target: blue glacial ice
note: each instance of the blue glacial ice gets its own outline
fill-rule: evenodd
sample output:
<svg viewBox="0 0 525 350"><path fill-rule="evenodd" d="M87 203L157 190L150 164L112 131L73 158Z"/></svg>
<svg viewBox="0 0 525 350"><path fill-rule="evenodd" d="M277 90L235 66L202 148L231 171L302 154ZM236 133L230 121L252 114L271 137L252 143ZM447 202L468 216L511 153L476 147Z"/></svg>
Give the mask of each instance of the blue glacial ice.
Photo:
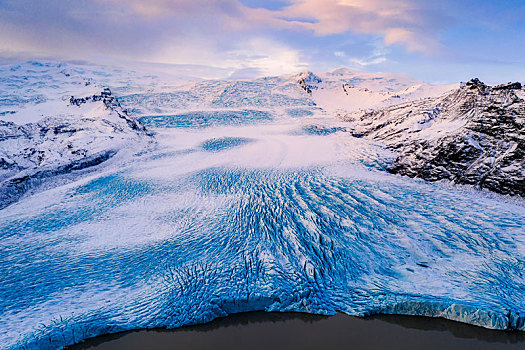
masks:
<svg viewBox="0 0 525 350"><path fill-rule="evenodd" d="M141 117L140 120L143 124L149 127L183 127L200 128L221 125L245 125L250 123L254 123L271 120L271 116L268 112L257 110L245 110L211 111L191 112L179 114Z"/></svg>
<svg viewBox="0 0 525 350"><path fill-rule="evenodd" d="M252 310L293 311L327 314L343 312L353 315L388 313L436 316L496 329L525 329L525 205L523 201L443 184L430 184L381 172L382 160L390 155L378 146L351 137L338 125L329 125L310 116L267 122L268 117L253 123L253 114L240 115L231 126L213 112L193 125L191 116L151 119L159 126L177 126L157 129L158 148L125 161L110 160L106 167L67 184L38 193L0 211L0 347L8 349L55 349L101 334L141 328L176 327L205 322L228 314ZM238 124L247 115L250 122ZM325 133L306 130L331 130ZM319 128L309 127L319 121Z"/></svg>

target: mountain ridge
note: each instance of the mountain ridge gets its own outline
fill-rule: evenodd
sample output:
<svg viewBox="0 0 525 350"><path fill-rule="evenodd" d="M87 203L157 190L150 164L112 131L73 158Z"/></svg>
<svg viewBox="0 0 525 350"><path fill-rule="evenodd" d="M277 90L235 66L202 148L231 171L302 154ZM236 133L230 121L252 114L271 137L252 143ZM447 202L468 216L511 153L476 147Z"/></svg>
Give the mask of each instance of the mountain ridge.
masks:
<svg viewBox="0 0 525 350"><path fill-rule="evenodd" d="M318 73L307 71L298 74L236 81L226 80L189 81L183 84L171 85L155 75L100 67L30 61L16 65L0 66L0 90L5 92L0 109L4 139L0 148L3 180L12 175L18 151L7 144L22 130L25 135L33 135L32 142L41 143L39 136L45 128L60 128L60 119L77 125L77 129L89 128L83 115L94 111L80 111L87 106L100 103L115 119L118 126L106 135L128 129L131 134L149 134L136 119L141 116L183 115L196 116L203 111L221 111L221 115L229 111L239 116L259 110L276 118L295 118L306 115L335 116L348 123L348 127L336 130L353 130L349 133L355 137L366 137L382 143L397 154L386 170L393 173L435 181L446 180L461 184L467 184L505 194L522 194L524 164L520 160L523 150L521 114L523 107L523 89L520 83L507 83L490 87L476 78L468 82L445 85L431 85L400 74L386 73L360 73L344 68ZM115 89L120 92L118 100L110 92ZM110 86L109 95L105 96L104 86ZM55 124L47 125L50 120L56 120ZM82 153L92 155L87 148ZM40 134L29 130L40 129ZM52 146L43 152L50 153ZM51 84L42 84L45 79ZM498 132L490 134L490 129Z"/></svg>
<svg viewBox="0 0 525 350"><path fill-rule="evenodd" d="M348 114L342 118L354 125L353 135L359 137L367 137L383 142L391 149L399 154L388 168L390 172L431 181L448 180L458 184L466 184L504 194L525 196L525 94L520 83L508 83L491 87L476 79L472 79L460 88L446 95L379 109L371 112Z"/></svg>

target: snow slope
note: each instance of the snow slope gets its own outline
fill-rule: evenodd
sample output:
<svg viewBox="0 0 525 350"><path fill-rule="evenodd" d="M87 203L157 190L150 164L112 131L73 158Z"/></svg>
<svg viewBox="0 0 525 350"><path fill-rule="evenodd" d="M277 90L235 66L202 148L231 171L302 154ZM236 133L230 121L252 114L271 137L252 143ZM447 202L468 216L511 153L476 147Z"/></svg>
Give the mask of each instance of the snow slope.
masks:
<svg viewBox="0 0 525 350"><path fill-rule="evenodd" d="M430 97L436 97L459 87L459 83L447 85L432 85L417 81L402 75L383 73L357 73L342 68L334 71L317 75L307 71L293 77L304 90L311 95L314 102L323 109L332 114L342 114L362 110L367 110L389 106Z"/></svg>
<svg viewBox="0 0 525 350"><path fill-rule="evenodd" d="M34 62L5 67L0 72L1 89L4 94L0 103L0 153L0 209L17 200L28 191L57 176L85 169L101 163L112 157L120 151L139 150L147 145L150 140L143 126L128 115L108 88L104 88L63 64L45 64Z"/></svg>
<svg viewBox="0 0 525 350"><path fill-rule="evenodd" d="M350 122L353 128L352 135L369 137L383 142L399 154L389 168L392 172L433 181L448 180L461 184L467 184L505 194L525 196L525 112L524 91L519 83L512 83L490 87L475 78L462 87L442 96L384 108L380 108L370 112L356 112L345 115L344 119Z"/></svg>
<svg viewBox="0 0 525 350"><path fill-rule="evenodd" d="M459 87L459 83L455 84L435 86L397 75L384 73L369 74L352 72L345 69L341 69L332 72L316 74L307 71L300 74L238 81L217 80L190 82L173 87L168 91L150 90L133 94L121 94L120 102L137 115L168 114L190 111L241 108L254 108L271 110L278 115L287 109L304 108L312 111L321 110L329 114L349 112L359 110L376 108L440 95Z"/></svg>

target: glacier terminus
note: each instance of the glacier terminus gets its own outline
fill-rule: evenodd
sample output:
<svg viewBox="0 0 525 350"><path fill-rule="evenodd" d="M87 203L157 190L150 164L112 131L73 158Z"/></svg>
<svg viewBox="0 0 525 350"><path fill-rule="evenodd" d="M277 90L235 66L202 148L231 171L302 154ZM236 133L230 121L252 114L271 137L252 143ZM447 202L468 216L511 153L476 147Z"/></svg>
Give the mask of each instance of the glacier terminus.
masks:
<svg viewBox="0 0 525 350"><path fill-rule="evenodd" d="M0 348L5 349L57 349L103 334L137 329L174 328L207 322L218 317L249 311L293 311L329 315L341 312L351 315L400 314L440 317L492 329L525 331L525 101L525 91L519 82L490 87L475 79L466 83L431 85L397 74L356 73L344 68L326 72L237 80L179 80L131 70L67 63L31 61L0 66Z"/></svg>

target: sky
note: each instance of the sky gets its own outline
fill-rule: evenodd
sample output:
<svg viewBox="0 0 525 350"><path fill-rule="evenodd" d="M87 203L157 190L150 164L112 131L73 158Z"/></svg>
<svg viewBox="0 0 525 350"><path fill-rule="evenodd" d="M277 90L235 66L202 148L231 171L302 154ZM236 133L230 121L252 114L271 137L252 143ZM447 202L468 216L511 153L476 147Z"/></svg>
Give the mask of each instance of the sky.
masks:
<svg viewBox="0 0 525 350"><path fill-rule="evenodd" d="M164 67L182 67L204 77L246 78L293 73L306 70L323 71L344 67L357 71L403 73L431 83L449 83L477 77L490 84L511 81L525 81L525 0L219 0L0 0L0 57L2 61L33 59L78 60L94 63L120 62L124 64L160 64Z"/></svg>

